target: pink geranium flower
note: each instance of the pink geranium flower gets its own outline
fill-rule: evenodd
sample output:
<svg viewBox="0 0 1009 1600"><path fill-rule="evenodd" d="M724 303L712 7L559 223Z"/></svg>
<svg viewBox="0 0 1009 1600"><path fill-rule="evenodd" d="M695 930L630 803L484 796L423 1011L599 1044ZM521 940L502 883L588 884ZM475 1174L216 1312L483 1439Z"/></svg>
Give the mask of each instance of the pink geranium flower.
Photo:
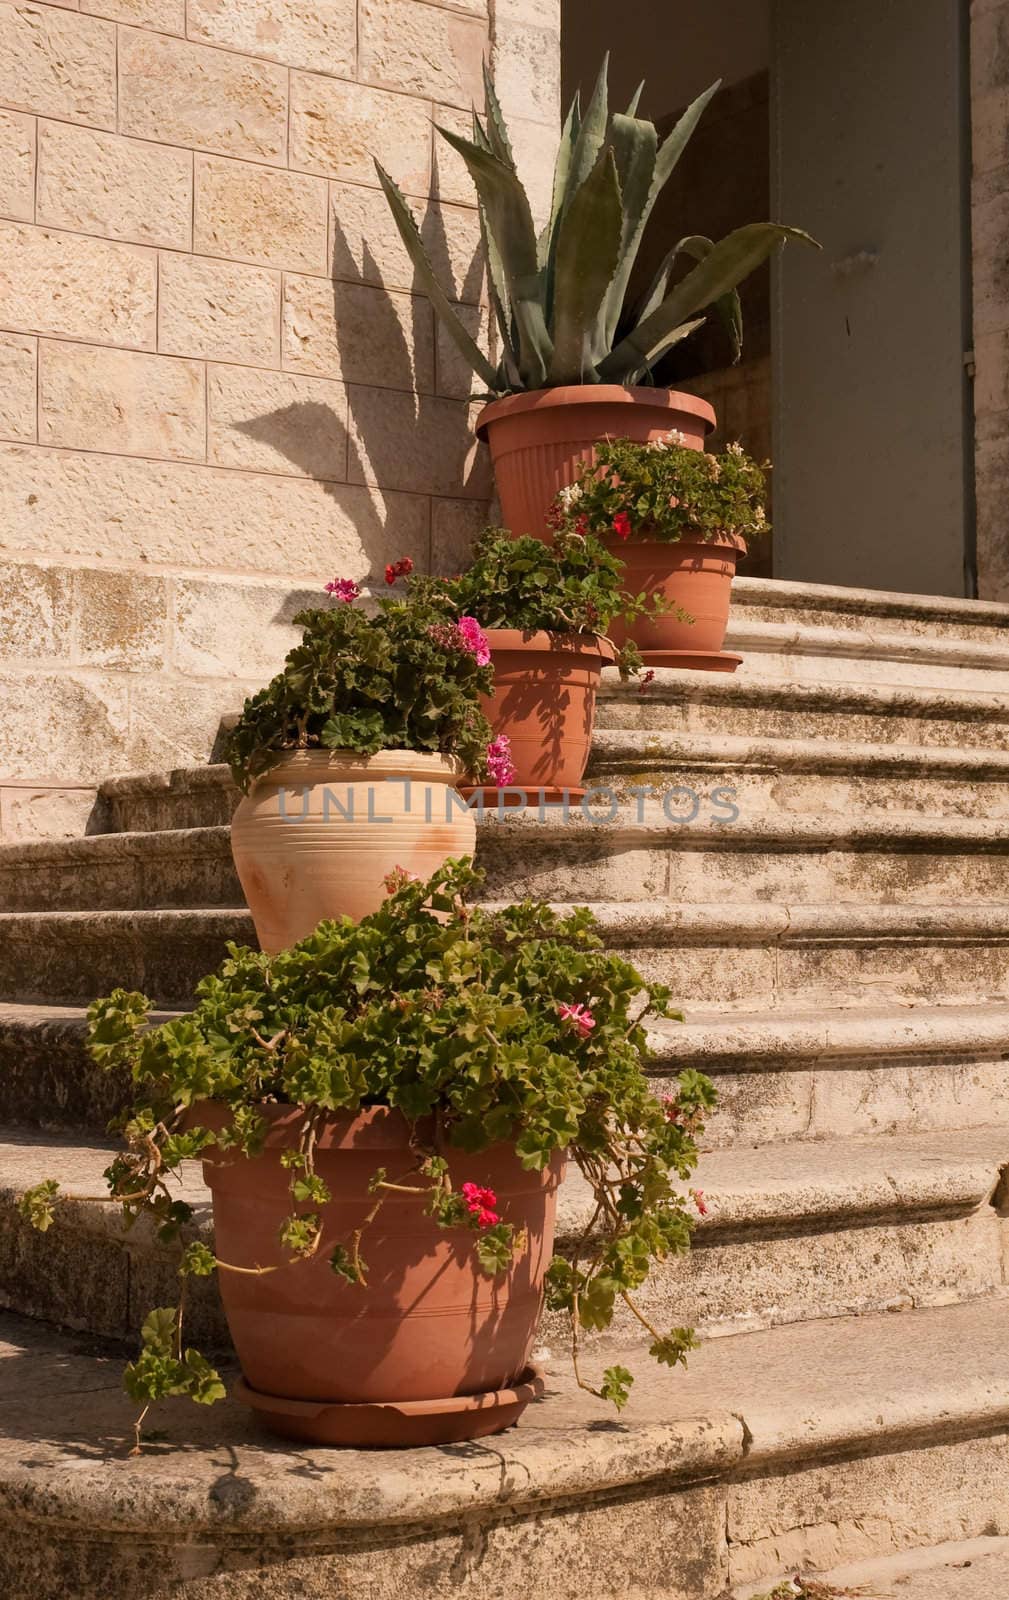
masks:
<svg viewBox="0 0 1009 1600"><path fill-rule="evenodd" d="M595 1020L591 1011L583 1004L574 1004L560 1003L557 1009L562 1020L572 1026L582 1037L586 1037L595 1028Z"/></svg>
<svg viewBox="0 0 1009 1600"><path fill-rule="evenodd" d="M699 1215L702 1217L708 1215L709 1209L705 1200L704 1193L702 1189L691 1189L689 1192L695 1204Z"/></svg>
<svg viewBox="0 0 1009 1600"><path fill-rule="evenodd" d="M404 556L394 563L388 564L385 569L385 583L390 586L396 582L398 578L408 576L413 570L414 566L413 559Z"/></svg>
<svg viewBox="0 0 1009 1600"><path fill-rule="evenodd" d="M360 586L353 580L342 578L333 581L325 585L325 591L333 596L338 600L345 603L351 603L360 596Z"/></svg>
<svg viewBox="0 0 1009 1600"><path fill-rule="evenodd" d="M511 757L510 740L507 735L498 735L486 748L486 763L489 780L498 787L509 785L514 780L516 770Z"/></svg>
<svg viewBox="0 0 1009 1600"><path fill-rule="evenodd" d="M491 1188L479 1186L471 1182L466 1182L461 1185L461 1192L469 1213L473 1216L480 1228L487 1228L495 1225L501 1220L496 1210L498 1203L496 1193Z"/></svg>
<svg viewBox="0 0 1009 1600"><path fill-rule="evenodd" d="M470 616L464 616L459 619L456 626L461 645L469 653L475 656L478 665L483 666L489 664L491 658L488 640L476 619Z"/></svg>

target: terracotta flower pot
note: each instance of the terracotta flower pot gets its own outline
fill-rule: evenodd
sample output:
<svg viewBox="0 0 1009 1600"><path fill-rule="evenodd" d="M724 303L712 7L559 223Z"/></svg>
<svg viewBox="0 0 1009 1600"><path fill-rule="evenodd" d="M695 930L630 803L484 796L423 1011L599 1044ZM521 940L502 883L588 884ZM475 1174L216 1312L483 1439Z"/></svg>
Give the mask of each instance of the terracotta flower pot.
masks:
<svg viewBox="0 0 1009 1600"><path fill-rule="evenodd" d="M675 428L684 433L688 445L701 450L705 436L715 425L715 414L708 402L687 394L663 389L609 385L579 385L527 392L490 403L480 412L476 433L489 444L504 524L514 535L545 536L547 510L560 489L573 482L581 462L595 460L595 443L607 438L628 438L642 444Z"/></svg>
<svg viewBox="0 0 1009 1600"><path fill-rule="evenodd" d="M398 866L426 879L448 859L474 853L475 820L452 795L463 773L458 761L438 754L388 750L366 758L347 751L296 751L269 770L240 803L232 819L231 842L236 868L254 920L261 947L270 953L289 947L312 932L319 921L346 915L358 920L379 908L386 896L385 876Z"/></svg>
<svg viewBox="0 0 1009 1600"><path fill-rule="evenodd" d="M722 649L728 622L731 586L738 557L745 552L745 542L737 535L727 533L709 541L652 541L645 539L607 540L609 547L625 564L625 587L628 593L659 593L694 619L686 623L671 612L653 619L647 616L636 618L629 627L615 621L610 636L620 645L629 637L638 645L646 665L653 668L675 666L727 672L735 671L742 658Z"/></svg>
<svg viewBox="0 0 1009 1600"><path fill-rule="evenodd" d="M220 1289L244 1380L239 1392L274 1432L319 1443L402 1445L450 1442L496 1432L514 1422L529 1399L542 1392L542 1378L529 1362L542 1304L544 1274L552 1256L556 1195L564 1167L559 1155L543 1173L523 1170L511 1146L499 1145L475 1157L444 1147L454 1182L472 1181L495 1190L500 1218L526 1230L527 1238L508 1271L492 1277L481 1271L475 1254L476 1233L468 1228L444 1230L425 1214L422 1198L387 1191L383 1206L360 1240L368 1287L350 1283L333 1272L327 1260L337 1242L346 1244L376 1202L367 1185L378 1168L385 1167L391 1181L409 1181L416 1158L410 1146L410 1127L400 1112L379 1106L327 1118L315 1148L315 1168L333 1196L322 1208L323 1240L316 1257L295 1261L278 1243L278 1227L290 1210L289 1171L281 1166L280 1152L296 1145L303 1112L297 1107L264 1106L271 1126L263 1153L255 1159L217 1151L203 1166L213 1197L216 1250L221 1259L236 1266L279 1266L281 1270L261 1275L220 1271ZM202 1106L198 1120L216 1128L229 1120L223 1106Z"/></svg>
<svg viewBox="0 0 1009 1600"><path fill-rule="evenodd" d="M564 790L576 801L585 793L580 786L589 757L594 724L596 695L603 667L613 661L616 653L607 638L583 634L559 635L541 631L486 629L496 679L493 695L482 698L482 708L496 735L505 734L509 738L515 774L510 787L532 792L542 790L544 801L559 800ZM495 801L498 790L485 787L485 801Z"/></svg>

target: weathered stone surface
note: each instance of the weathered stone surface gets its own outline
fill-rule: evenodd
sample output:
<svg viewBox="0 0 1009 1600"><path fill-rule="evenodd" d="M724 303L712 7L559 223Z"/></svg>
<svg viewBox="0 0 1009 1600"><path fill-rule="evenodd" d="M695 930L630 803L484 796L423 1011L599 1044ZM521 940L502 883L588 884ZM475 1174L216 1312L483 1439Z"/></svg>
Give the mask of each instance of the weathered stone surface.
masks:
<svg viewBox="0 0 1009 1600"><path fill-rule="evenodd" d="M404 190L415 195L428 194L431 166L431 106L424 101L362 85L300 72L291 73L290 166L333 177L377 186L374 162L376 158Z"/></svg>
<svg viewBox="0 0 1009 1600"><path fill-rule="evenodd" d="M1009 260L1005 251L1009 237L1009 170L1000 166L981 184L976 182L971 213L972 225L973 309L975 334L985 334L1009 328L1009 304L1006 297L1009 290Z"/></svg>
<svg viewBox="0 0 1009 1600"><path fill-rule="evenodd" d="M167 253L160 260L158 328L159 348L169 353L271 366L279 365L279 330L280 274L265 269Z"/></svg>
<svg viewBox="0 0 1009 1600"><path fill-rule="evenodd" d="M35 785L24 781L18 784L0 784L0 840L3 844L20 843L41 838L78 837L85 832L95 806L97 791L95 787L67 787Z"/></svg>
<svg viewBox="0 0 1009 1600"><path fill-rule="evenodd" d="M506 119L521 118L544 125L543 140L547 144L549 131L553 132L551 159L555 152L560 120L560 65L557 27L540 27L509 18L497 20L494 32L493 63L495 84Z"/></svg>
<svg viewBox="0 0 1009 1600"><path fill-rule="evenodd" d="M25 550L47 548L52 554L92 561L95 556L205 569L208 565L271 574L303 573L314 582L335 569L357 579L406 553L420 565L426 563L429 538L427 501L354 485L325 485L281 476L241 474L215 468L5 446L0 453L0 526L10 547ZM124 768L111 765L101 775Z"/></svg>
<svg viewBox="0 0 1009 1600"><path fill-rule="evenodd" d="M487 502L492 488L488 457L472 431L468 406L457 402L353 385L350 390L350 420L351 433L350 480L384 484L395 489L446 496L455 494Z"/></svg>
<svg viewBox="0 0 1009 1600"><path fill-rule="evenodd" d="M83 12L95 13L121 23L132 24L138 27L148 27L163 33L185 34L185 0L79 0L79 9Z"/></svg>
<svg viewBox="0 0 1009 1600"><path fill-rule="evenodd" d="M364 284L346 283L288 273L284 275L283 364L287 368L354 383L371 382L379 373L389 390L430 393L434 386L434 333L432 308L425 297L384 291Z"/></svg>
<svg viewBox="0 0 1009 1600"><path fill-rule="evenodd" d="M483 501L434 498L432 502L431 569L437 575L452 576L466 565L471 553L473 541L488 521L488 509Z"/></svg>
<svg viewBox="0 0 1009 1600"><path fill-rule="evenodd" d="M0 612L0 658L7 661L40 662L69 661L72 643L72 573L66 569L26 563L6 562L0 568L0 591L3 595L3 606Z"/></svg>
<svg viewBox="0 0 1009 1600"><path fill-rule="evenodd" d="M229 824L240 797L227 766L218 761L202 767L134 775L106 780L101 787L98 804L102 832L139 832L195 826L221 826Z"/></svg>
<svg viewBox="0 0 1009 1600"><path fill-rule="evenodd" d="M116 122L116 28L111 22L81 15L50 5L14 4L0 4L0 98L7 106L46 116L55 116L95 126L113 128Z"/></svg>
<svg viewBox="0 0 1009 1600"><path fill-rule="evenodd" d="M204 459L206 449L205 368L198 362L89 345L41 340L39 358L39 436L43 444L174 459Z"/></svg>
<svg viewBox="0 0 1009 1600"><path fill-rule="evenodd" d="M334 182L329 185L333 226L332 273L337 278L373 283L389 289L420 289L413 267L383 192L356 184ZM453 299L474 303L482 297L484 282L478 215L473 208L415 201L412 208L437 277Z"/></svg>
<svg viewBox="0 0 1009 1600"><path fill-rule="evenodd" d="M38 217L40 223L123 240L189 250L192 232L192 157L187 151L104 133L91 132L65 123L41 121L39 128Z"/></svg>
<svg viewBox="0 0 1009 1600"><path fill-rule="evenodd" d="M190 0L188 22L190 36L258 56L270 57L291 66L347 77L354 76L356 49L356 0L273 0Z"/></svg>
<svg viewBox="0 0 1009 1600"><path fill-rule="evenodd" d="M36 436L37 385L37 342L34 337L16 334L0 334L0 436L12 440L33 440Z"/></svg>
<svg viewBox="0 0 1009 1600"><path fill-rule="evenodd" d="M287 74L282 67L156 33L120 28L119 33L119 128L126 133L224 154L282 162L286 154Z"/></svg>
<svg viewBox="0 0 1009 1600"><path fill-rule="evenodd" d="M327 193L324 179L208 156L196 156L195 169L194 249L198 252L271 266L323 273L327 271Z"/></svg>
<svg viewBox="0 0 1009 1600"><path fill-rule="evenodd" d="M547 126L520 116L509 116L508 125L517 167L529 199L534 221L539 228L546 224L551 212L553 175L559 136L557 122Z"/></svg>
<svg viewBox="0 0 1009 1600"><path fill-rule="evenodd" d="M991 1595L1009 1591L1009 1539L983 1535L969 1540L959 1539L860 1562L848 1562L824 1575L827 1584L867 1587L871 1584L882 1592L892 1588L904 1600L988 1600Z"/></svg>
<svg viewBox="0 0 1009 1600"><path fill-rule="evenodd" d="M274 585L209 582L179 579L175 585L174 645L176 665L181 671L195 675L227 676L235 674L239 662L245 675L262 675L264 682L280 670L286 653L300 639L300 631L292 626L292 618L303 608L322 602L322 588L284 589ZM229 618L226 633L221 628L222 612Z"/></svg>
<svg viewBox="0 0 1009 1600"><path fill-rule="evenodd" d="M27 225L0 222L0 322L11 328L88 339L100 339L110 344L153 348L155 338L156 258L153 252L135 246L52 232Z"/></svg>
<svg viewBox="0 0 1009 1600"><path fill-rule="evenodd" d="M72 775L76 781L98 781L110 771L129 767L129 712L125 683L97 674L34 671L27 673L4 672L0 677L0 688L4 709L4 778L66 779Z"/></svg>
<svg viewBox="0 0 1009 1600"><path fill-rule="evenodd" d="M791 622L800 626L826 626L860 632L869 618L888 634L901 633L911 635L1002 643L1002 634L1009 621L1009 605L945 596L928 596L786 581L741 577L733 580L731 620Z"/></svg>
<svg viewBox="0 0 1009 1600"><path fill-rule="evenodd" d="M472 137L472 114L456 107L439 104L434 107L434 142L431 192L444 201L476 207L476 192L463 159L437 131L442 128L468 139Z"/></svg>
<svg viewBox="0 0 1009 1600"><path fill-rule="evenodd" d="M142 668L164 664L167 653L167 584L164 578L131 573L85 569L74 575L77 660L87 666Z"/></svg>
<svg viewBox="0 0 1009 1600"><path fill-rule="evenodd" d="M486 22L416 0L360 0L358 73L365 81L410 91L461 107L483 104L482 60L488 41Z"/></svg>
<svg viewBox="0 0 1009 1600"><path fill-rule="evenodd" d="M166 1007L190 1005L196 984L225 958L227 941L257 945L250 915L245 911L207 910L196 914L182 909L140 912L74 913L0 916L0 998L44 1004L89 1005L96 995L109 993L115 986L141 990ZM117 764L122 768L132 764L122 756Z"/></svg>
<svg viewBox="0 0 1009 1600"><path fill-rule="evenodd" d="M436 388L439 395L448 398L464 400L476 394L486 395L485 382L474 370L440 320L436 326ZM460 320L485 356L491 357L491 312L488 306L459 305L455 308Z"/></svg>
<svg viewBox="0 0 1009 1600"><path fill-rule="evenodd" d="M328 482L346 482L348 453L347 394L344 385L325 379L262 371L245 367L212 366L208 378L209 459L220 465L309 477Z"/></svg>
<svg viewBox="0 0 1009 1600"><path fill-rule="evenodd" d="M30 220L34 217L35 195L35 125L33 117L14 111L0 110L0 215L16 220Z"/></svg>

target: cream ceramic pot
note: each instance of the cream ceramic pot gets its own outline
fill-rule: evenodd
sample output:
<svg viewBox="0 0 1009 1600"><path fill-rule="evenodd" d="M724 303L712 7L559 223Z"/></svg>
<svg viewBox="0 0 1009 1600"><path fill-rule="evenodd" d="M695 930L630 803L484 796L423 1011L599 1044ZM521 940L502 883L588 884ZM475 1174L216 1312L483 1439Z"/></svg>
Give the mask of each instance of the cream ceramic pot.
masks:
<svg viewBox="0 0 1009 1600"><path fill-rule="evenodd" d="M397 866L426 879L448 859L475 852L475 819L455 790L464 776L458 761L443 755L390 749L366 758L347 751L294 751L257 780L251 793L241 801L232 820L231 843L236 867L263 950L271 953L289 947L312 932L320 921L348 915L357 921L379 908L388 893L384 880Z"/></svg>

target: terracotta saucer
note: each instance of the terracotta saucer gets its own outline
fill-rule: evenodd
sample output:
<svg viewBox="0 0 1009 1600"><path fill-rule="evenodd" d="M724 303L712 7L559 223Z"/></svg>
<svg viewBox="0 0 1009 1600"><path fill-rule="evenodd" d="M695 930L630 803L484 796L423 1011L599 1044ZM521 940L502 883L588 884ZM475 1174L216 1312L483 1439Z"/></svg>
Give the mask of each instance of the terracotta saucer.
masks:
<svg viewBox="0 0 1009 1600"><path fill-rule="evenodd" d="M743 659L741 655L723 651L707 652L668 650L643 650L641 655L646 668L681 668L728 673L735 672Z"/></svg>
<svg viewBox="0 0 1009 1600"><path fill-rule="evenodd" d="M498 1433L515 1423L530 1401L541 1397L545 1388L543 1368L530 1364L510 1388L437 1400L357 1403L294 1400L258 1392L240 1378L233 1391L234 1398L252 1408L270 1431L311 1444L398 1448L456 1443Z"/></svg>

